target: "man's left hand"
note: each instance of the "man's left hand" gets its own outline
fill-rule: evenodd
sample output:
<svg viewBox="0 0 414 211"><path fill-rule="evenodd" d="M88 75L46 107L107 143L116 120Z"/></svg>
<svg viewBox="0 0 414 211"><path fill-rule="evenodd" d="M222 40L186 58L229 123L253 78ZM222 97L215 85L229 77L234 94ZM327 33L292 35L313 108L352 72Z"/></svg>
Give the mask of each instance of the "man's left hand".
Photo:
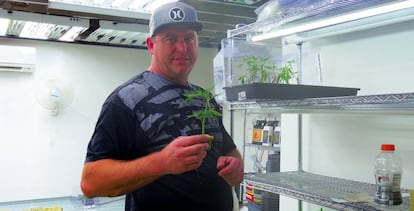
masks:
<svg viewBox="0 0 414 211"><path fill-rule="evenodd" d="M240 184L243 181L244 177L244 169L243 164L241 160L235 157L231 156L223 156L218 158L217 167L219 171L218 174L220 176L231 186L235 186Z"/></svg>

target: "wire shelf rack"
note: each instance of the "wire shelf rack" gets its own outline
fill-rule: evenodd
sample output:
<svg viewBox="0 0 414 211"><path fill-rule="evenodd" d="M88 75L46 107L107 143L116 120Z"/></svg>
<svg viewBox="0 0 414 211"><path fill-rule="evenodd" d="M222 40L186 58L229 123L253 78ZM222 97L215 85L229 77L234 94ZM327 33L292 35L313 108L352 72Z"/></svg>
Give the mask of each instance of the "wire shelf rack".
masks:
<svg viewBox="0 0 414 211"><path fill-rule="evenodd" d="M409 203L408 190L403 189L403 204L401 205L391 206L379 205L373 202L373 195L375 192L375 185L361 182L338 178L319 175L303 171L293 171L289 172L275 172L264 174L254 174L246 175L244 183L252 185L257 189L277 194L283 195L300 200L339 210L396 210L400 211L405 210L409 210Z"/></svg>
<svg viewBox="0 0 414 211"><path fill-rule="evenodd" d="M307 113L331 111L340 112L368 112L381 113L385 114L388 110L394 114L398 113L407 114L414 114L414 93L398 93L396 94L366 95L360 96L331 97L319 98L311 98L296 100L270 100L229 102L229 109L235 110L240 109L258 109L264 111L270 110L287 113Z"/></svg>

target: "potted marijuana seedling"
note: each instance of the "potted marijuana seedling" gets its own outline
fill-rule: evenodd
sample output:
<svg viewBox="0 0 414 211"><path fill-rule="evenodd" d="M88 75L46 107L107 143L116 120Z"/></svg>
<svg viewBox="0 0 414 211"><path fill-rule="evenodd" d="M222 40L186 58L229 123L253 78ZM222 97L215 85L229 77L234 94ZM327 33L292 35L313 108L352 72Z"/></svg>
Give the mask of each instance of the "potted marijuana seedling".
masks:
<svg viewBox="0 0 414 211"><path fill-rule="evenodd" d="M280 67L266 64L270 58L264 57L258 57L250 56L243 59L244 63L239 67L247 67L246 74L239 77L240 85L236 85L229 87L224 87L226 94L226 100L231 101L258 100L288 100L321 97L346 96L355 95L359 89L355 88L330 87L324 86L319 86L296 84L290 84L291 80L295 78L297 73L294 69L294 61L289 61Z"/></svg>
<svg viewBox="0 0 414 211"><path fill-rule="evenodd" d="M295 62L293 61L289 61L280 68L278 68L278 74L273 76L272 77L272 83L281 84L289 84L291 79L296 77L296 71L294 71L292 64Z"/></svg>
<svg viewBox="0 0 414 211"><path fill-rule="evenodd" d="M296 72L293 68L293 61L290 61L286 64L279 68L273 64L269 64L270 58L268 57L264 57L248 56L243 59L243 63L238 66L246 69L246 73L242 75L237 79L242 84L230 87L225 87L227 100L231 101L234 100L263 99L275 99L274 96L276 96L280 93L278 89L281 87L277 84L289 84L289 80L295 77Z"/></svg>
<svg viewBox="0 0 414 211"><path fill-rule="evenodd" d="M211 100L216 96L211 94L211 92L213 88L213 86L206 89L197 88L196 87L194 92L192 93L187 93L183 94L186 98L184 102L186 103L193 99L197 98L201 98L205 103L205 105L204 109L199 111L195 111L191 114L186 117L190 118L194 118L198 119L201 123L201 134L203 135L207 135L209 138L209 145L211 148L211 143L214 138L214 137L209 135L205 133L206 120L209 118L217 117L222 115L217 111L215 109L211 103Z"/></svg>
<svg viewBox="0 0 414 211"><path fill-rule="evenodd" d="M270 82L270 72L276 70L276 66L267 64L269 60L269 58L268 57L264 57L248 56L243 59L243 63L240 64L239 67L244 68L246 68L245 69L247 73L240 76L238 79L240 82L242 84L258 82L262 83L266 83Z"/></svg>

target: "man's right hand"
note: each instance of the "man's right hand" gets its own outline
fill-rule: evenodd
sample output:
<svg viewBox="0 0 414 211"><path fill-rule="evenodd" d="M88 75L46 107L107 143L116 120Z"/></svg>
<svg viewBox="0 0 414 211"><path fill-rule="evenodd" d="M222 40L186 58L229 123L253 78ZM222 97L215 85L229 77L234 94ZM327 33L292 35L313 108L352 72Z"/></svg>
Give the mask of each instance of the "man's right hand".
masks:
<svg viewBox="0 0 414 211"><path fill-rule="evenodd" d="M204 135L197 135L193 136L183 136L177 138L160 151L152 154L129 161L125 161L109 159L103 159L86 163L83 169L81 184L82 191L87 197L108 196L117 196L125 194L140 188L152 182L161 176L168 174L180 174L198 168L201 164L207 153L208 146L208 136Z"/></svg>
<svg viewBox="0 0 414 211"><path fill-rule="evenodd" d="M197 169L201 165L204 158L206 157L207 151L209 147L208 143L209 139L207 135L196 135L192 136L181 136L175 139L162 150L159 152L163 160L163 167L162 167L166 174L180 174L192 170Z"/></svg>

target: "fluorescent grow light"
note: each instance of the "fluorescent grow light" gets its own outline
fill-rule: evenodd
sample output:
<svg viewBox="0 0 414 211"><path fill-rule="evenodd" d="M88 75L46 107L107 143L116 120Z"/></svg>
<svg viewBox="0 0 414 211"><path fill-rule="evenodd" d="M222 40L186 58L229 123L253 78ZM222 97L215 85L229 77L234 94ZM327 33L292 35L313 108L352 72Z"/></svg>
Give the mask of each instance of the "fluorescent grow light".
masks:
<svg viewBox="0 0 414 211"><path fill-rule="evenodd" d="M55 26L54 24L42 23L33 22L27 21L24 25L23 29L22 30L19 35L21 37L27 38L42 39L48 39L49 35L49 34Z"/></svg>
<svg viewBox="0 0 414 211"><path fill-rule="evenodd" d="M10 20L9 19L1 18L0 19L0 36L4 36L6 34L7 30L7 29L9 25Z"/></svg>
<svg viewBox="0 0 414 211"><path fill-rule="evenodd" d="M63 41L73 42L77 36L85 30L87 29L83 27L71 27L63 36L58 39L58 40Z"/></svg>

